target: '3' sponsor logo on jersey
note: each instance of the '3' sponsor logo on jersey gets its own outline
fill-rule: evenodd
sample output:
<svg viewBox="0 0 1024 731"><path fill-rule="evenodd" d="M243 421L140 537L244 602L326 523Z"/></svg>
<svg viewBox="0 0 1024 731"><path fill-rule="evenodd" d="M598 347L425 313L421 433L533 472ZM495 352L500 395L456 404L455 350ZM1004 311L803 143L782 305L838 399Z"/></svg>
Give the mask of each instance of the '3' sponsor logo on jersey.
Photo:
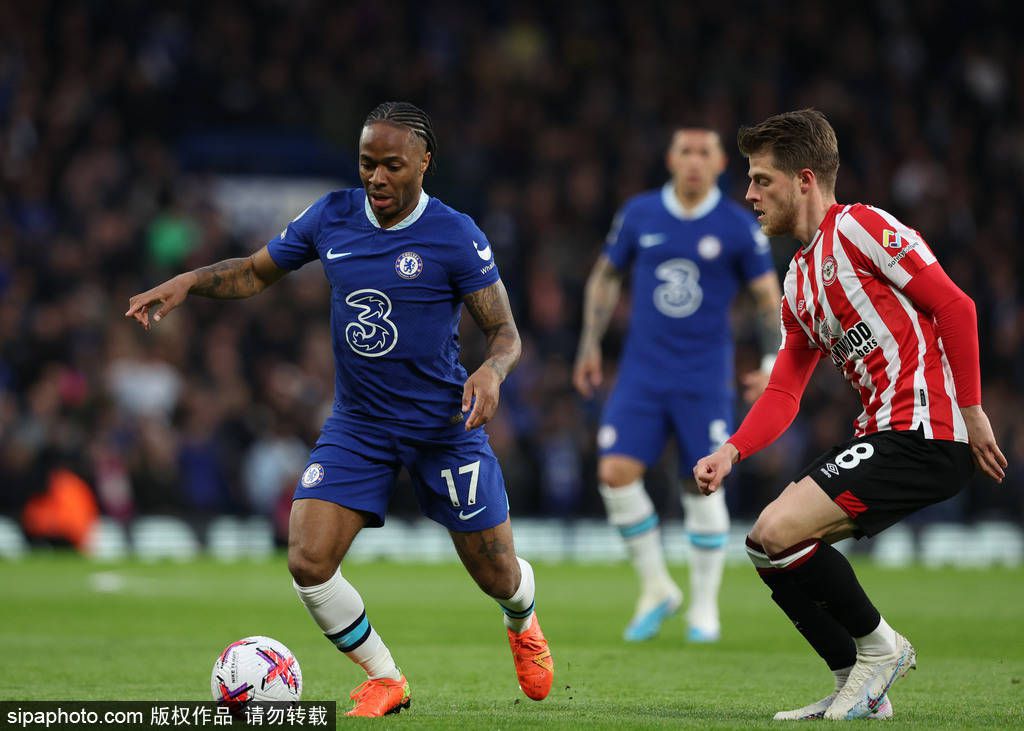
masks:
<svg viewBox="0 0 1024 731"><path fill-rule="evenodd" d="M703 292L699 282L701 269L693 262L683 258L674 258L663 262L655 269L655 276L664 283L654 288L653 295L655 307L666 316L674 318L683 318L691 315L699 308L703 298Z"/></svg>
<svg viewBox="0 0 1024 731"><path fill-rule="evenodd" d="M345 299L345 303L360 310L356 316L356 320L348 323L345 328L345 339L352 350L362 356L372 358L383 356L394 348L398 340L398 332L396 324L388 318L392 310L392 303L385 293L372 289L363 289L351 293Z"/></svg>

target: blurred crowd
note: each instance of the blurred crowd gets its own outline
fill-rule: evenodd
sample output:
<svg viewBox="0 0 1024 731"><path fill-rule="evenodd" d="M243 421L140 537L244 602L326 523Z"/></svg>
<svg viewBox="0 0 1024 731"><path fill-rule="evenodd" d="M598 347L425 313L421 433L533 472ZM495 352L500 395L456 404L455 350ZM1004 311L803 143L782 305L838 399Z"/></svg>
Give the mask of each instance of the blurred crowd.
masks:
<svg viewBox="0 0 1024 731"><path fill-rule="evenodd" d="M978 305L985 404L1010 463L1008 482L998 488L982 481L926 518L1024 520L1024 311L1021 240L1024 229L1024 56L1007 3L906 1L832 4L801 0L784 4L714 2L427 0L403 3L215 0L180 3L37 0L0 4L0 511L17 515L60 474L74 473L92 491L102 512L121 520L143 513L286 515L288 496L333 399L327 283L314 263L250 301L192 299L148 334L122 317L129 297L182 270L251 252L269 240L288 219L256 234L235 227L209 193L219 174L325 175L349 184L357 180L354 153L363 116L381 100L411 100L431 113L439 142L436 173L426 180L427 192L474 216L491 241L523 335L524 359L503 390L502 409L487 431L504 467L514 515L600 516L596 492L594 435L601 402L579 399L570 386L584 283L616 209L628 196L664 182L663 152L674 122L698 116L721 131L731 158L722 189L741 200L746 169L733 144L736 128L783 110L812 105L825 111L838 131L841 159L837 198L881 205L924 234L955 281ZM751 518L808 459L849 436L859 401L842 379L822 365L804 398L801 416L775 446L743 464L729 492L735 514ZM680 514L671 452L651 474L649 486L665 516ZM741 301L737 308L738 371L754 368L760 356ZM608 375L614 369L628 314L623 304L605 341ZM464 331L464 362L471 369L481 360L482 342L470 320ZM392 505L400 516L416 512L410 490L399 490ZM772 249L782 274L795 243L776 239Z"/></svg>

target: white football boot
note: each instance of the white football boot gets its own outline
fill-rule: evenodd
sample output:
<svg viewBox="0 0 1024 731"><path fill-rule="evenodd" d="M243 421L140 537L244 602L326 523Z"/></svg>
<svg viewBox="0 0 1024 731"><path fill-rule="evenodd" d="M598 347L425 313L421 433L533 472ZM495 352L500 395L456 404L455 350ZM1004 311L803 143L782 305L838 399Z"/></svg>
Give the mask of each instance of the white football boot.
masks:
<svg viewBox="0 0 1024 731"><path fill-rule="evenodd" d="M888 655L877 657L858 654L856 663L852 670L846 683L823 716L826 720L848 720L869 717L880 708L892 684L916 667L916 651L906 638L896 632L896 650Z"/></svg>
<svg viewBox="0 0 1024 731"><path fill-rule="evenodd" d="M823 718L826 710L830 707L838 692L833 693L818 701L798 709L787 711L780 711L774 715L773 720L780 721L796 721L815 720ZM886 695L871 715L866 717L870 720L883 720L891 718L893 714L892 704Z"/></svg>

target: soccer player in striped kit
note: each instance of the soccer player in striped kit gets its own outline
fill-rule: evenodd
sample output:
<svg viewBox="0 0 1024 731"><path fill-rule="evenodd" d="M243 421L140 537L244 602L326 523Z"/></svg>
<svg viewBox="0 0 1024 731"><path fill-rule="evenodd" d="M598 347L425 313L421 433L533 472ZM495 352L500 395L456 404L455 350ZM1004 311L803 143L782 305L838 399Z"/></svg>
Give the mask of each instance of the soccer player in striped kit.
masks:
<svg viewBox="0 0 1024 731"><path fill-rule="evenodd" d="M696 462L693 473L703 493L713 493L734 464L771 443L786 430L798 411L800 398L819 359L829 359L862 399L863 411L855 422L853 439L824 453L801 472L759 516L747 539L747 552L775 601L833 672L836 689L818 702L774 715L776 720L886 718L893 714L887 694L892 684L916 666L916 648L888 625L865 593L847 560L830 545L843 538L872 536L918 510L959 493L975 468L1000 483L1007 465L982 407L975 303L950 280L920 234L882 210L863 204L837 204L834 193L839 157L834 129L819 111L806 109L777 115L739 132L739 149L749 160L747 201L751 203L766 236L793 236L800 242L785 279L782 307L783 341L767 387L735 434L720 449Z"/></svg>

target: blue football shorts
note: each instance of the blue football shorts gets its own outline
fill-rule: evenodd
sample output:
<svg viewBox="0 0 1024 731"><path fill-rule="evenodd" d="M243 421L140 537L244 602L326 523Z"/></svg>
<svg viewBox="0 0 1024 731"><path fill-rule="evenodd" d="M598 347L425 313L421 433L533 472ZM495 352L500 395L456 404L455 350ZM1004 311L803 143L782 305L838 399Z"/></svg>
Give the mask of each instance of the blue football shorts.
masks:
<svg viewBox="0 0 1024 731"><path fill-rule="evenodd" d="M717 449L731 436L734 422L734 398L731 392L717 392L698 394L667 390L659 383L657 387L639 378L619 378L605 406L598 435L599 455L623 455L639 460L648 468L658 461L670 436L675 434L679 458L679 475L692 480L692 469L696 461Z"/></svg>
<svg viewBox="0 0 1024 731"><path fill-rule="evenodd" d="M503 523L508 515L508 499L500 466L483 429L466 432L461 424L426 437L398 431L371 423L334 415L327 420L294 492L293 499L317 498L370 514L368 527L382 527L400 468L405 467L410 475L421 511L427 517L453 531L466 532L482 531Z"/></svg>

